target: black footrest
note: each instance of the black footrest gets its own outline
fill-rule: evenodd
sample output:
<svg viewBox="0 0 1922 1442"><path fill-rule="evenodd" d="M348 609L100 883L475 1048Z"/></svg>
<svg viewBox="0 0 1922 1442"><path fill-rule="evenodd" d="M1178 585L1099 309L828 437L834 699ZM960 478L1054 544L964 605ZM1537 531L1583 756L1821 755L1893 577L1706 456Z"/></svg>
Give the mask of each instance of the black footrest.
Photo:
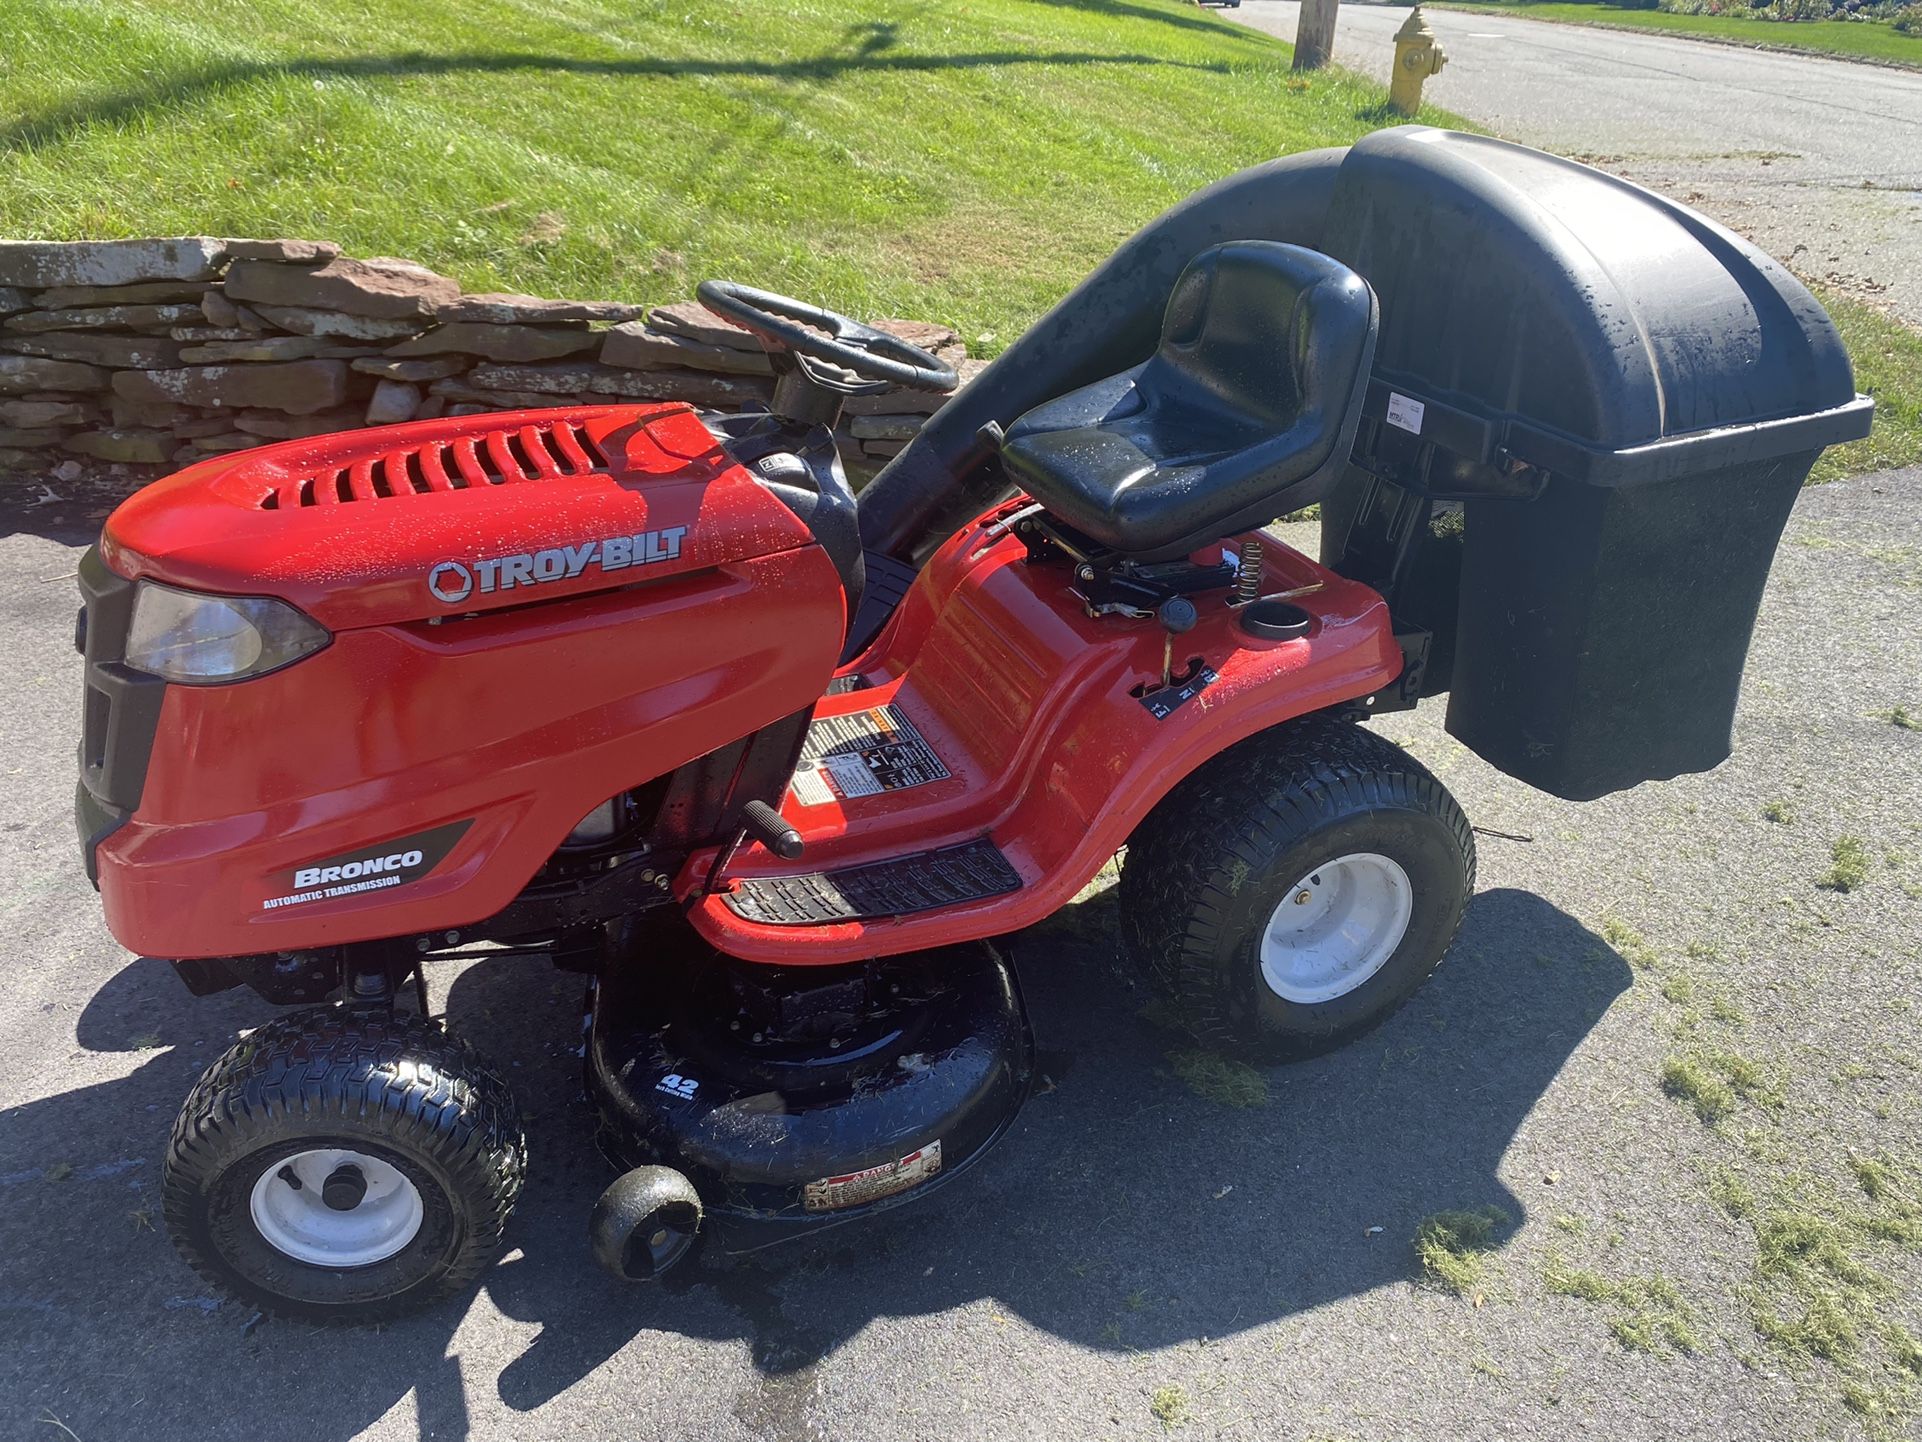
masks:
<svg viewBox="0 0 1922 1442"><path fill-rule="evenodd" d="M814 925L919 912L1014 891L1021 886L1019 875L991 841L985 838L942 849L912 854L838 871L746 880L724 898L732 911L743 919L769 925Z"/></svg>
<svg viewBox="0 0 1922 1442"><path fill-rule="evenodd" d="M881 552L864 551L865 583L861 599L848 632L841 660L842 665L860 653L875 638L912 586L918 574L917 568Z"/></svg>

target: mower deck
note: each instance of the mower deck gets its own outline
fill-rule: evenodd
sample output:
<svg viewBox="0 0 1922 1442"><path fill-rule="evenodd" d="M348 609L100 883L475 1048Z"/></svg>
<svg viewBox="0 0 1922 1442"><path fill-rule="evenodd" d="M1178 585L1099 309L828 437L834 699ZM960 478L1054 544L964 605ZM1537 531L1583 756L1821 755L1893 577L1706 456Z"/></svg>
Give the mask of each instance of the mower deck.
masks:
<svg viewBox="0 0 1922 1442"><path fill-rule="evenodd" d="M1033 1062L1029 1024L1011 968L987 943L836 969L779 970L738 963L665 938L648 943L651 962L667 947L675 965L640 967L616 957L592 994L587 1026L586 1085L599 1114L601 1148L618 1168L671 1165L692 1180L705 1207L704 1230L724 1252L749 1251L923 1196L981 1156L1011 1123L1027 1094Z"/></svg>
<svg viewBox="0 0 1922 1442"><path fill-rule="evenodd" d="M1289 718L1369 695L1394 679L1403 664L1384 605L1370 589L1340 577L1263 533L1264 594L1286 593L1311 616L1307 634L1281 640L1250 635L1232 607L1208 606L1194 629L1173 639L1170 686L1162 685L1166 632L1153 617L1089 616L1069 564L1031 563L1024 543L1000 524L1019 502L985 515L937 553L874 646L843 669L817 707L807 746L780 813L804 838L803 857L788 862L755 845L729 859L721 889L704 895L716 853L695 854L676 883L696 929L717 948L743 959L789 965L838 963L967 941L983 933L980 914L992 909L996 934L1039 922L1084 887L1159 798L1204 757Z"/></svg>

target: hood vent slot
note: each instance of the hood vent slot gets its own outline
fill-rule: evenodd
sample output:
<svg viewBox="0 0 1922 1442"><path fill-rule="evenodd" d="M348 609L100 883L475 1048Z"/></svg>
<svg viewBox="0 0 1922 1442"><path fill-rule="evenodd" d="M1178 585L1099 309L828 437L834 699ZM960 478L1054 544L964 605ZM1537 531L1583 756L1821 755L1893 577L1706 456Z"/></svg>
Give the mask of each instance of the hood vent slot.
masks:
<svg viewBox="0 0 1922 1442"><path fill-rule="evenodd" d="M603 451L581 426L567 420L546 424L483 432L358 459L346 466L288 479L266 494L259 503L261 510L305 508L609 473L612 469Z"/></svg>

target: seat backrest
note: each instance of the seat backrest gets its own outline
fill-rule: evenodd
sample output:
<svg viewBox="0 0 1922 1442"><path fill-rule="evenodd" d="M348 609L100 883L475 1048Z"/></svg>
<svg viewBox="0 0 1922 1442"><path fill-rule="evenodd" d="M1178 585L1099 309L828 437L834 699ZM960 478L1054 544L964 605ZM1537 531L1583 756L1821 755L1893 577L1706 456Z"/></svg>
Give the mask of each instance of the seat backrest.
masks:
<svg viewBox="0 0 1922 1442"><path fill-rule="evenodd" d="M1378 320L1375 296L1364 280L1336 260L1298 246L1258 240L1217 245L1191 260L1170 296L1158 349L1145 363L1037 406L1009 426L1000 451L1009 476L1049 510L1099 544L1142 560L1163 560L1322 499L1338 480L1354 441L1369 378Z"/></svg>
<svg viewBox="0 0 1922 1442"><path fill-rule="evenodd" d="M1298 421L1325 417L1339 429L1359 371L1364 374L1376 326L1374 300L1367 286L1346 267L1319 252L1276 242L1247 241L1219 245L1199 255L1180 276L1166 309L1160 344L1136 384L1202 431L1243 432L1255 427L1274 437L1294 429Z"/></svg>

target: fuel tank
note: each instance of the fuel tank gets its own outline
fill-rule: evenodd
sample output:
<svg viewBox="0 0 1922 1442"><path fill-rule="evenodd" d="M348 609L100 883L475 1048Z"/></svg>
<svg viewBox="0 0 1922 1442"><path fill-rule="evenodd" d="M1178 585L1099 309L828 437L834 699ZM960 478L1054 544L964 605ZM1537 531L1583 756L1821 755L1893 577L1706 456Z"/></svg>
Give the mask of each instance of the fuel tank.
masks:
<svg viewBox="0 0 1922 1442"><path fill-rule="evenodd" d="M603 802L809 705L822 693L846 631L847 600L839 574L805 521L732 459L703 421L684 405L565 408L428 421L276 445L196 465L146 488L115 511L82 571L87 688L79 808L81 838L114 936L129 949L174 958L251 955L460 927L489 918L514 899L585 815ZM141 587L205 596L268 598L308 618L304 655L247 679L167 679L137 665Z"/></svg>

